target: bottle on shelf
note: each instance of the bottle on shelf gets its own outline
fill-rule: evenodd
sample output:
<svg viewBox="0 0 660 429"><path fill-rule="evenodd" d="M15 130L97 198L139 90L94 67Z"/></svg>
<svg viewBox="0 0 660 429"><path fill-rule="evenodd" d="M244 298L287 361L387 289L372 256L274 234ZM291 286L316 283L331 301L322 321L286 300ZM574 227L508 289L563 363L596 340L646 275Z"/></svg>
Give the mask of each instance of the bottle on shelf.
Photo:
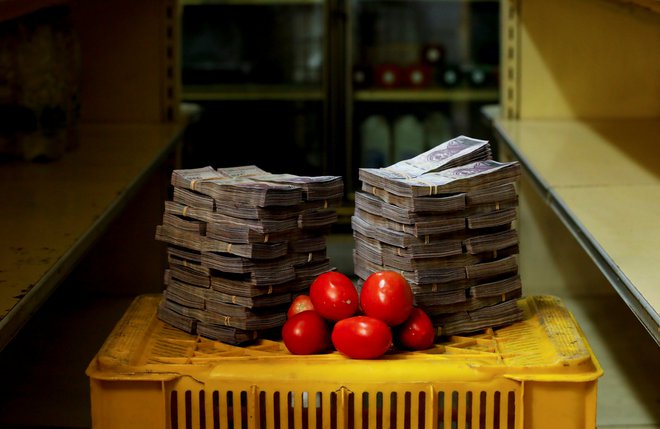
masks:
<svg viewBox="0 0 660 429"><path fill-rule="evenodd" d="M352 84L355 89L362 89L370 87L373 85L373 72L372 68L367 65L357 64L353 66L352 77Z"/></svg>
<svg viewBox="0 0 660 429"><path fill-rule="evenodd" d="M376 168L385 167L392 164L390 154L392 145L391 138L391 132L389 124L385 117L378 115L372 115L365 119L360 128L361 140L361 150L360 167L371 168Z"/></svg>
<svg viewBox="0 0 660 429"><path fill-rule="evenodd" d="M452 88L457 86L461 84L462 80L462 73L459 67L455 65L450 65L448 64L443 67L440 73L439 80L439 84L444 87L448 88Z"/></svg>
<svg viewBox="0 0 660 429"><path fill-rule="evenodd" d="M385 64L376 65L375 76L375 82L376 86L384 88L395 88L401 86L402 82L402 72L401 68L397 65L389 63Z"/></svg>
<svg viewBox="0 0 660 429"><path fill-rule="evenodd" d="M431 79L431 68L425 65L421 64L414 64L407 67L403 70L402 77L403 85L407 87L416 88L421 88L429 86Z"/></svg>
<svg viewBox="0 0 660 429"><path fill-rule="evenodd" d="M413 115L405 115L400 117L395 121L393 129L394 139L394 162L396 162L417 156L424 151L425 146L424 129L420 121Z"/></svg>
<svg viewBox="0 0 660 429"><path fill-rule="evenodd" d="M450 140L453 136L451 121L447 115L441 112L437 111L428 114L423 121L425 141L425 149L427 150L437 146L446 141Z"/></svg>
<svg viewBox="0 0 660 429"><path fill-rule="evenodd" d="M498 77L497 73L498 67L490 65L471 65L466 72L467 83L472 87L497 86L498 82Z"/></svg>
<svg viewBox="0 0 660 429"><path fill-rule="evenodd" d="M487 76L486 72L483 68L476 66L472 66L466 73L468 80L469 85L475 87L481 87L485 85L487 80Z"/></svg>
<svg viewBox="0 0 660 429"><path fill-rule="evenodd" d="M421 54L422 62L425 64L432 67L440 67L444 64L446 55L445 48L442 44L427 44L422 47L422 56Z"/></svg>

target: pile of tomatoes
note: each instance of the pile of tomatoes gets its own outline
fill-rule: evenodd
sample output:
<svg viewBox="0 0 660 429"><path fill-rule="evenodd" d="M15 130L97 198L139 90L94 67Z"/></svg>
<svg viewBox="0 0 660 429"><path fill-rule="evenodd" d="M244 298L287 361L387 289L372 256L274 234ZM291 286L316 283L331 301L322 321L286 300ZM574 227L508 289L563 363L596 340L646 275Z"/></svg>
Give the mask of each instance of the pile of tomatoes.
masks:
<svg viewBox="0 0 660 429"><path fill-rule="evenodd" d="M302 355L323 353L333 349L351 358L360 359L372 359L380 357L394 346L407 350L423 350L431 347L435 339L435 331L427 314L421 309L413 305L413 293L407 281L399 273L392 271L383 271L375 272L366 279L359 293L350 279L340 272L332 271L320 275L312 282L308 295L300 295L295 298L288 310L288 318L282 329L282 338L287 349L294 354Z"/></svg>

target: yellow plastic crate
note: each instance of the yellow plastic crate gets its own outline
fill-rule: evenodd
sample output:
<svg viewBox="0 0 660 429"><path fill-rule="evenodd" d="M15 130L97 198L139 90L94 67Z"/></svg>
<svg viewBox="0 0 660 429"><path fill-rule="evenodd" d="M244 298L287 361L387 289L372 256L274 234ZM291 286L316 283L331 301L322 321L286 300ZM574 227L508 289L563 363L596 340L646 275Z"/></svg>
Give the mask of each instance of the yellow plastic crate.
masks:
<svg viewBox="0 0 660 429"><path fill-rule="evenodd" d="M91 408L94 428L395 428L494 429L595 428L597 385L602 370L574 318L556 297L544 296L523 298L518 302L526 315L523 321L501 329L489 330L479 335L456 337L427 351L390 353L377 360L351 360L336 352L324 355L294 356L279 342L265 341L246 347L235 347L184 333L161 322L155 315L160 296L144 295L134 301L86 370L91 382Z"/></svg>

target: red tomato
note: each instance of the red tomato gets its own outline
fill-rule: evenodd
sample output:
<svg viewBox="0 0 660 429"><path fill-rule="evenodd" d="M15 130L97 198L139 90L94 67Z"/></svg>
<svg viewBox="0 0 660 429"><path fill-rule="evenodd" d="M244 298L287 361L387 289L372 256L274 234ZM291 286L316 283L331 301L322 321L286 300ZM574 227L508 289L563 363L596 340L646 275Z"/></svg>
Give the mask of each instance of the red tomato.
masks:
<svg viewBox="0 0 660 429"><path fill-rule="evenodd" d="M406 321L395 329L395 341L398 346L405 349L414 350L422 350L430 348L433 344L435 340L435 331L432 322L426 313L420 308L414 307L410 315Z"/></svg>
<svg viewBox="0 0 660 429"><path fill-rule="evenodd" d="M287 318L291 318L294 315L300 313L304 311L312 310L314 309L313 305L309 296L303 294L295 297L292 302L288 310L287 314Z"/></svg>
<svg viewBox="0 0 660 429"><path fill-rule="evenodd" d="M413 307L413 293L408 283L403 276L396 272L392 271L380 271L372 274L365 280L360 293L360 297L361 307L365 315L373 317L382 320L390 326L395 326L404 322L408 317Z"/></svg>
<svg viewBox="0 0 660 429"><path fill-rule="evenodd" d="M371 359L380 357L390 348L392 341L392 333L390 327L381 320L366 316L355 316L338 321L333 328L331 339L333 344L338 351L352 358L359 359Z"/></svg>
<svg viewBox="0 0 660 429"><path fill-rule="evenodd" d="M282 337L285 345L292 354L300 355L304 355L321 353L329 349L331 344L330 339L330 330L325 320L317 313L313 310L308 310L295 315L286 321L282 328Z"/></svg>
<svg viewBox="0 0 660 429"><path fill-rule="evenodd" d="M359 298L357 290L351 280L344 274L334 271L330 271L320 275L311 283L309 295L315 310L323 317L332 321L337 321L354 315L357 310L359 302Z"/></svg>

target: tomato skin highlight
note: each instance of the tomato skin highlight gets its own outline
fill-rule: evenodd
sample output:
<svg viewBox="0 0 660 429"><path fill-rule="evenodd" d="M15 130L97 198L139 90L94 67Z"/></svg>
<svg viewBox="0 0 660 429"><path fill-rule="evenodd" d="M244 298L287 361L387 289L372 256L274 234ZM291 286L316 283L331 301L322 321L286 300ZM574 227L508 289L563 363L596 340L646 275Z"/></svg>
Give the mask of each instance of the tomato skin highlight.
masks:
<svg viewBox="0 0 660 429"><path fill-rule="evenodd" d="M291 318L296 314L303 312L303 311L314 310L313 303L312 305L311 298L307 295L302 294L295 297L289 307L287 314L287 318Z"/></svg>
<svg viewBox="0 0 660 429"><path fill-rule="evenodd" d="M392 327L401 324L408 318L413 307L413 294L409 284L401 274L393 271L380 271L371 274L365 281L360 292L360 303L364 314L381 320Z"/></svg>
<svg viewBox="0 0 660 429"><path fill-rule="evenodd" d="M309 295L315 310L324 318L331 321L338 321L354 315L358 309L359 301L359 296L356 288L352 281L344 274L334 271L330 271L317 276L310 286Z"/></svg>
<svg viewBox="0 0 660 429"><path fill-rule="evenodd" d="M330 338L330 329L326 321L315 310L308 310L296 314L286 321L282 328L282 338L285 345L292 354L301 355L318 354L327 351L330 347L331 343Z"/></svg>
<svg viewBox="0 0 660 429"><path fill-rule="evenodd" d="M390 327L381 320L366 316L355 316L338 321L333 328L331 339L334 346L339 352L351 358L358 359L375 359L385 354L391 346L392 342L392 333Z"/></svg>
<svg viewBox="0 0 660 429"><path fill-rule="evenodd" d="M435 330L429 316L420 308L414 306L408 319L402 324L396 327L394 333L395 343L398 347L409 350L424 350L432 347L435 341Z"/></svg>

